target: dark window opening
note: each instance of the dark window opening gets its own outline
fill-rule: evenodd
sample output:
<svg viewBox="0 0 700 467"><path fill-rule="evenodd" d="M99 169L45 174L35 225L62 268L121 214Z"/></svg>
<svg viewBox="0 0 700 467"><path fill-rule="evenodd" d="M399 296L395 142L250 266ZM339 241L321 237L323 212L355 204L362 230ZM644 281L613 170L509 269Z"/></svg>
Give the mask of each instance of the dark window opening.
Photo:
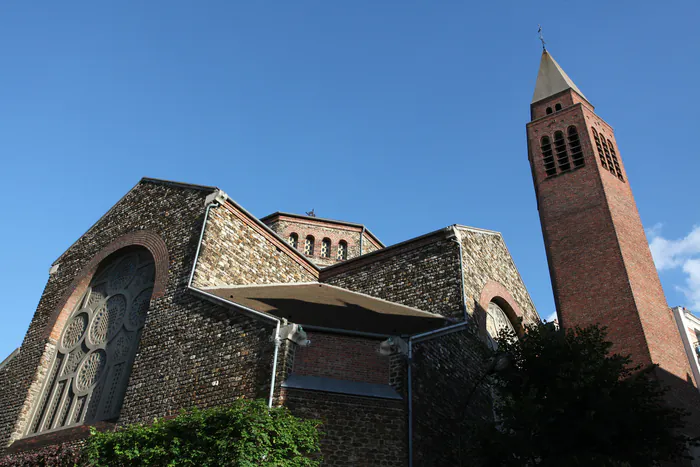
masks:
<svg viewBox="0 0 700 467"><path fill-rule="evenodd" d="M562 172L567 171L571 169L568 153L565 140L562 131L557 131L554 135L554 143L559 171Z"/></svg>
<svg viewBox="0 0 700 467"><path fill-rule="evenodd" d="M541 138L541 149L544 166L547 177L551 176L556 175L556 168L552 148L551 143L549 137L545 136Z"/></svg>
<svg viewBox="0 0 700 467"><path fill-rule="evenodd" d="M558 102L555 106L555 110L558 111L560 111L562 108L561 104L559 103Z"/></svg>
<svg viewBox="0 0 700 467"><path fill-rule="evenodd" d="M609 148L604 137L601 136L601 142L604 152L608 167L608 170L614 175L616 175L616 171L613 162Z"/></svg>
<svg viewBox="0 0 700 467"><path fill-rule="evenodd" d="M548 115L552 113L552 109L551 107L547 107L546 110L546 114Z"/></svg>
<svg viewBox="0 0 700 467"><path fill-rule="evenodd" d="M623 177L621 169L612 141L608 140L608 144L616 174L618 178L622 181L624 181L624 177Z"/></svg>
<svg viewBox="0 0 700 467"><path fill-rule="evenodd" d="M584 160L579 137L577 130L575 126L570 126L567 131L568 131L568 139L569 147L571 154L571 159L575 168L584 166Z"/></svg>
<svg viewBox="0 0 700 467"><path fill-rule="evenodd" d="M593 133L596 146L598 155L601 162L601 166L606 169L608 169L608 165L603 151L599 135L595 128L591 127Z"/></svg>

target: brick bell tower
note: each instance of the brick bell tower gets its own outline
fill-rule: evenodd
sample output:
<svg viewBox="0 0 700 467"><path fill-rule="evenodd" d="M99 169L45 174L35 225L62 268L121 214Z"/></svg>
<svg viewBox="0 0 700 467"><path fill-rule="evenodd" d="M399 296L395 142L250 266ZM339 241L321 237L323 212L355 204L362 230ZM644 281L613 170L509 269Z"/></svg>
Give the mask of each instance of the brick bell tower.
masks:
<svg viewBox="0 0 700 467"><path fill-rule="evenodd" d="M527 125L528 151L559 321L564 328L597 323L608 326L608 337L614 344L613 351L631 355L635 363L644 365L655 363L660 365L659 375L665 382L684 389L677 389L693 399L687 388L693 388L692 372L677 328L663 292L612 127L596 114L593 106L548 52L543 50L531 110L531 120ZM680 403L688 409L689 403Z"/></svg>

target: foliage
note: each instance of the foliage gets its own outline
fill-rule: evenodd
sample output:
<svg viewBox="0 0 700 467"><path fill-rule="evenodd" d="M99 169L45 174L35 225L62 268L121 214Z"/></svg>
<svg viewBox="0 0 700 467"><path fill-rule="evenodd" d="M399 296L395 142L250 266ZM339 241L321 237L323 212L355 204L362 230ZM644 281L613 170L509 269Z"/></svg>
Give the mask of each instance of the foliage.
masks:
<svg viewBox="0 0 700 467"><path fill-rule="evenodd" d="M247 401L240 399L230 406L204 410L192 409L172 419L156 419L152 425L134 425L112 432L92 432L85 451L91 466L124 466L139 465L162 466L237 466L314 467L320 465L318 421L297 419L285 408L269 409L263 401Z"/></svg>
<svg viewBox="0 0 700 467"><path fill-rule="evenodd" d="M30 451L7 455L0 458L0 467L71 467L81 464L81 447L78 445L70 445L49 446Z"/></svg>
<svg viewBox="0 0 700 467"><path fill-rule="evenodd" d="M477 430L477 448L474 454L488 466L651 466L662 460L676 460L685 454L688 440L678 433L683 426L684 412L665 405L664 396L667 389L661 387L653 375L654 367L644 368L631 366L631 358L610 353L612 343L605 341L606 329L595 326L564 331L555 329L552 325L535 325L528 328L525 336L519 340L505 332L499 338L499 350L510 357L511 365L493 378L496 395L497 422L489 423Z"/></svg>

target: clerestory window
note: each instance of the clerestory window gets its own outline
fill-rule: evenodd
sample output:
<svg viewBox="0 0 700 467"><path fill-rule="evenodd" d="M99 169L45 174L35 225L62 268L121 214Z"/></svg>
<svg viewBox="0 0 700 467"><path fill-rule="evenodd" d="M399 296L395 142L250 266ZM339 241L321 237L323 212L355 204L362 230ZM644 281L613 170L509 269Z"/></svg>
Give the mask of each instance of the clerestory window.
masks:
<svg viewBox="0 0 700 467"><path fill-rule="evenodd" d="M55 430L90 422L115 419L119 414L141 334L146 318L153 289L155 273L153 257L146 249L139 248L126 250L108 257L99 267L86 291L70 314L58 340L46 383L33 413L27 435Z"/></svg>
<svg viewBox="0 0 700 467"><path fill-rule="evenodd" d="M314 253L314 242L315 240L313 236L310 235L306 237L304 247L304 253L309 256L312 256Z"/></svg>
<svg viewBox="0 0 700 467"><path fill-rule="evenodd" d="M326 238L325 237L322 241L321 246L321 251L320 256L325 258L329 258L330 256L331 247L331 243L330 239Z"/></svg>
<svg viewBox="0 0 700 467"><path fill-rule="evenodd" d="M338 244L337 253L337 260L346 260L347 258L348 252L348 248L347 244L344 240L340 240Z"/></svg>
<svg viewBox="0 0 700 467"><path fill-rule="evenodd" d="M298 234L294 233L291 233L289 236L288 240L288 244L294 248L298 248L298 243L299 239Z"/></svg>

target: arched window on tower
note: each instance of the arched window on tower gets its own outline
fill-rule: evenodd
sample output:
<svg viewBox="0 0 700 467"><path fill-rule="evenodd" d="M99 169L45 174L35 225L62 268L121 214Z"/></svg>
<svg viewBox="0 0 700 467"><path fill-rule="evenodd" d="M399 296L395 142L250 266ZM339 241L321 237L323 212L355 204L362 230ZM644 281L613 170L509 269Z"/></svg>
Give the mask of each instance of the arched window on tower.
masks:
<svg viewBox="0 0 700 467"><path fill-rule="evenodd" d="M338 243L337 253L337 257L336 255L337 260L347 260L348 250L348 246L346 241L342 240Z"/></svg>
<svg viewBox="0 0 700 467"><path fill-rule="evenodd" d="M294 248L296 249L298 248L298 244L299 238L297 233L291 233L289 236L288 240L288 244Z"/></svg>
<svg viewBox="0 0 700 467"><path fill-rule="evenodd" d="M86 291L71 312L56 344L56 351L43 389L33 412L27 435L56 430L85 423L114 419L118 417L143 327L145 323L154 284L155 274L154 259L146 248L127 248L115 253L104 260L99 266Z"/></svg>
<svg viewBox="0 0 700 467"><path fill-rule="evenodd" d="M552 109L551 107L547 107L546 110L546 114L548 115L552 113Z"/></svg>
<svg viewBox="0 0 700 467"><path fill-rule="evenodd" d="M624 178L622 174L621 168L614 148L614 144L609 139L607 140L612 159L616 174L619 179L624 182Z"/></svg>
<svg viewBox="0 0 700 467"><path fill-rule="evenodd" d="M617 175L613 160L608 146L606 142L606 140L601 134L601 142L605 155L605 157L607 161L608 169L613 175Z"/></svg>
<svg viewBox="0 0 700 467"><path fill-rule="evenodd" d="M304 253L309 256L313 256L314 252L314 242L315 240L313 236L309 235L308 235L305 240L304 249Z"/></svg>
<svg viewBox="0 0 700 467"><path fill-rule="evenodd" d="M571 159L573 164L575 168L582 167L584 166L584 160L579 137L577 130L575 126L570 126L567 131L568 133L568 139L569 147L571 154Z"/></svg>
<svg viewBox="0 0 700 467"><path fill-rule="evenodd" d="M541 149L544 166L546 174L549 177L557 174L552 148L551 142L548 136L543 136L541 140Z"/></svg>
<svg viewBox="0 0 700 467"><path fill-rule="evenodd" d="M562 105L559 103L558 102L555 106L555 111L560 111L562 109Z"/></svg>
<svg viewBox="0 0 700 467"><path fill-rule="evenodd" d="M562 131L557 131L554 135L554 143L556 154L557 160L557 164L560 172L564 172L570 170L571 167L564 137Z"/></svg>
<svg viewBox="0 0 700 467"><path fill-rule="evenodd" d="M330 256L331 247L331 243L330 239L326 238L322 239L320 256L324 258L329 258Z"/></svg>
<svg viewBox="0 0 700 467"><path fill-rule="evenodd" d="M608 169L608 165L603 151L600 138L598 133L594 127L591 127L593 135L594 135L594 139L596 146L597 152L599 156L600 161L603 168Z"/></svg>

